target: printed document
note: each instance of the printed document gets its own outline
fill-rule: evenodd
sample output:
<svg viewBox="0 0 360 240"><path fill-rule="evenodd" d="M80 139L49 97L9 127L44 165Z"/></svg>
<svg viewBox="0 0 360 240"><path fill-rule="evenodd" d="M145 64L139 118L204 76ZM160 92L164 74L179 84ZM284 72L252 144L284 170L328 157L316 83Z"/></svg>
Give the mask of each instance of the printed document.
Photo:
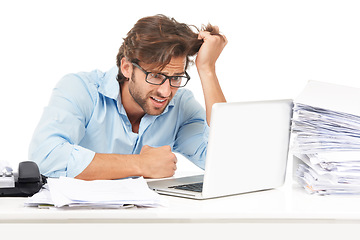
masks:
<svg viewBox="0 0 360 240"><path fill-rule="evenodd" d="M148 188L148 186L143 177L114 180L101 180L87 181L64 177L57 178L49 178L47 186L28 200L25 204L25 206L52 205L56 207L65 207L63 206L76 207L103 208L120 208L132 205L146 207L155 207L163 204L158 194Z"/></svg>

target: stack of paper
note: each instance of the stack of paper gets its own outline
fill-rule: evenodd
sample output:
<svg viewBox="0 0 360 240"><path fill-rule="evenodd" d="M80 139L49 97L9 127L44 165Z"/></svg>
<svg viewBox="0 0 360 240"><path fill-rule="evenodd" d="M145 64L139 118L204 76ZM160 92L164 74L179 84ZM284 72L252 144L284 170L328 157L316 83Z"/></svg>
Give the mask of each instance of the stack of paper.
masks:
<svg viewBox="0 0 360 240"><path fill-rule="evenodd" d="M293 132L298 136L294 139L296 148L294 149L295 151L307 154L332 151L343 151L360 150L360 117L344 113L337 112L320 108L316 108L311 106L296 103L294 107Z"/></svg>
<svg viewBox="0 0 360 240"><path fill-rule="evenodd" d="M142 177L117 180L104 180L86 181L65 177L61 177L57 179L53 178L48 179L48 183L46 187L26 201L25 206L33 206L52 205L56 207L65 207L63 206L74 207L101 208L122 208L130 206L155 207L163 204L158 194L148 188L146 181Z"/></svg>
<svg viewBox="0 0 360 240"><path fill-rule="evenodd" d="M307 190L311 193L315 193L323 195L330 194L360 194L360 89L353 88L313 81L310 81L299 98L295 101L292 130L295 136L292 150L295 156L296 177L299 183Z"/></svg>

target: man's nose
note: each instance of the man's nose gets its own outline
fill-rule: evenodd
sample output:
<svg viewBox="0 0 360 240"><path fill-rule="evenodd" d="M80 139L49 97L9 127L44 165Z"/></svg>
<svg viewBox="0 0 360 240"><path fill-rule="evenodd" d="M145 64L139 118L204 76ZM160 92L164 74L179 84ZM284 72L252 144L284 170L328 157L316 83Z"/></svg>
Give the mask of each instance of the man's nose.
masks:
<svg viewBox="0 0 360 240"><path fill-rule="evenodd" d="M171 93L170 79L167 79L163 84L158 87L158 92L161 97L169 97Z"/></svg>

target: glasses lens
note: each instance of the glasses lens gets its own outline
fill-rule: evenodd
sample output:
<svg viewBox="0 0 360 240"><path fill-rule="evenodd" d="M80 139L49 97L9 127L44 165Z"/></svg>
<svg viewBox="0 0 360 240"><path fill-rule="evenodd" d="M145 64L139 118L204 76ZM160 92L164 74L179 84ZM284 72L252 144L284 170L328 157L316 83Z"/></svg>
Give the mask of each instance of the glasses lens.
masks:
<svg viewBox="0 0 360 240"><path fill-rule="evenodd" d="M161 84L166 77L164 75L160 74L153 73L149 73L147 76L147 79L146 79L149 83L156 84Z"/></svg>
<svg viewBox="0 0 360 240"><path fill-rule="evenodd" d="M175 87L181 87L185 86L188 80L186 76L174 76L170 78L171 80L171 85Z"/></svg>

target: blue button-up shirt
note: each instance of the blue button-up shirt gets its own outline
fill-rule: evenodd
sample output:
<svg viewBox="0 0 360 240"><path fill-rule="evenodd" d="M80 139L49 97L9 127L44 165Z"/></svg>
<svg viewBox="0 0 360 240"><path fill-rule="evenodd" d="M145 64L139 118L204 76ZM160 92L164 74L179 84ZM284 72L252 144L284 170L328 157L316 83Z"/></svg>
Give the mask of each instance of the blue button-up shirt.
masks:
<svg viewBox="0 0 360 240"><path fill-rule="evenodd" d="M51 177L67 176L74 177L81 173L90 163L96 153L139 154L144 145L155 147L167 145L171 146L172 150L183 155L200 167L204 169L209 128L206 122L205 110L195 99L192 93L186 89L179 89L163 113L157 116L145 115L141 120L138 133L132 132L132 127L121 101L119 84L116 79L119 68L115 67L104 73L97 70L87 73L70 74L61 79L53 91L49 104L44 110L42 117L34 133L29 150L29 159L35 161L38 165L42 174Z"/></svg>

